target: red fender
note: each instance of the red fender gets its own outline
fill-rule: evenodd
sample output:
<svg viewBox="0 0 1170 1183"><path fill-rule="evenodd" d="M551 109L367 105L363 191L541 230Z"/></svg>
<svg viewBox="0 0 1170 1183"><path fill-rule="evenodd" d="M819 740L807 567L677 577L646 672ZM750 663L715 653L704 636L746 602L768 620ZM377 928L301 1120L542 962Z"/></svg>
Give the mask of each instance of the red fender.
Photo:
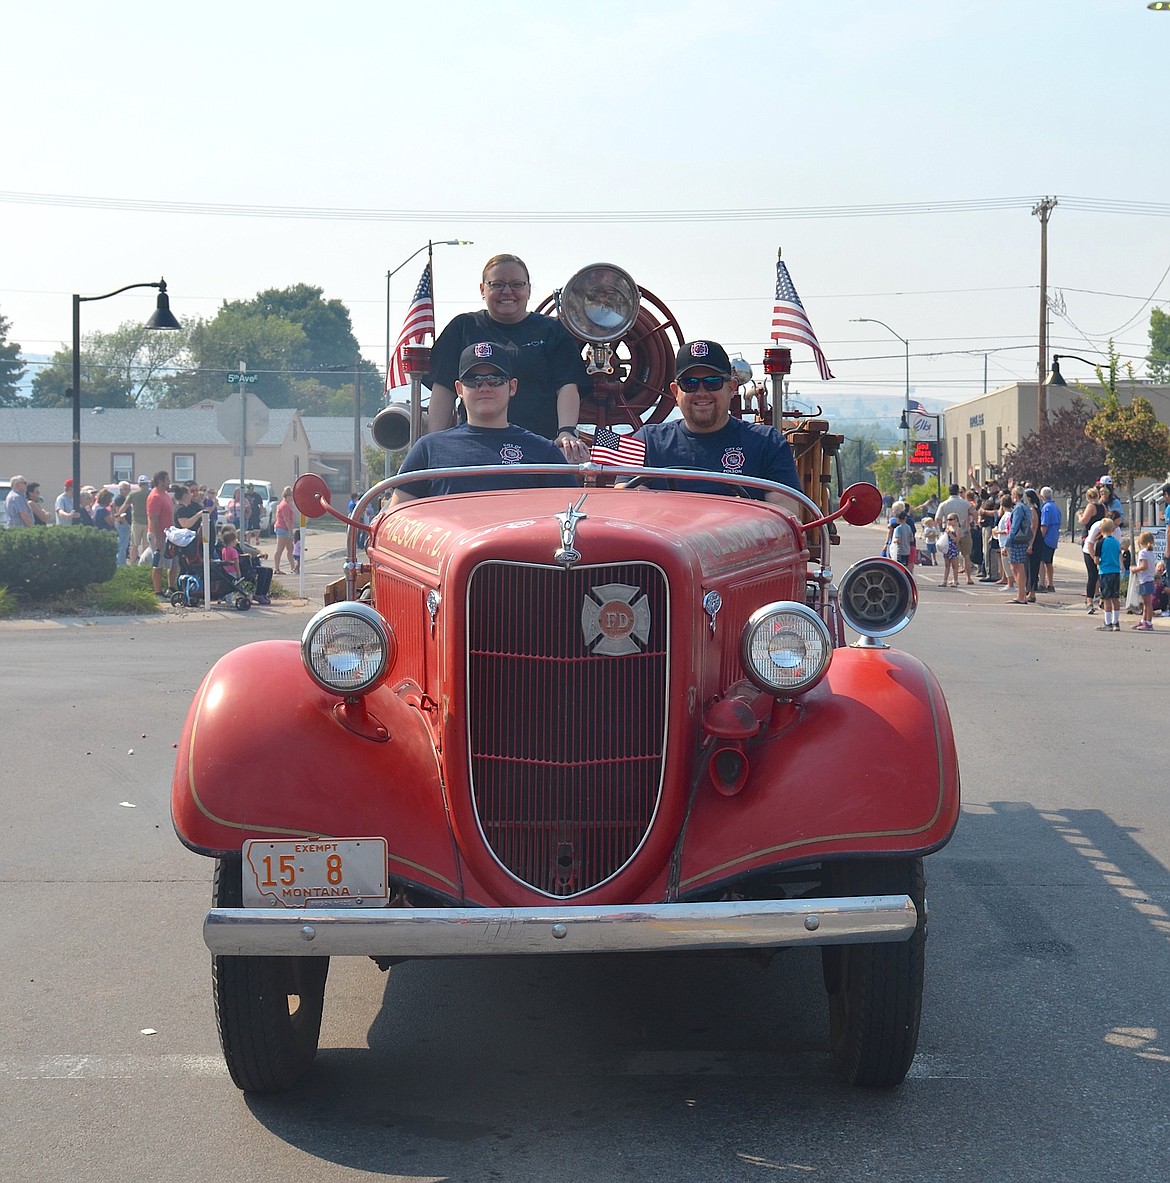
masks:
<svg viewBox="0 0 1170 1183"><path fill-rule="evenodd" d="M334 716L340 699L321 690L305 673L296 641L264 641L245 646L224 656L206 676L193 701L179 743L172 788L172 817L179 839L197 852L216 856L239 851L245 839L269 836L351 837L384 836L388 842L391 874L454 898L462 896L458 864L450 834L434 746L422 713L386 684L365 697L367 712L388 731L389 739L381 741L355 734Z"/></svg>
<svg viewBox="0 0 1170 1183"><path fill-rule="evenodd" d="M745 744L751 768L741 792L722 795L706 780L699 788L687 832L680 887L684 894L764 868L854 854L924 854L947 843L955 827L960 809L959 775L952 727L942 691L930 670L916 658L895 649L836 649L827 677L797 705L777 704L763 736Z"/></svg>

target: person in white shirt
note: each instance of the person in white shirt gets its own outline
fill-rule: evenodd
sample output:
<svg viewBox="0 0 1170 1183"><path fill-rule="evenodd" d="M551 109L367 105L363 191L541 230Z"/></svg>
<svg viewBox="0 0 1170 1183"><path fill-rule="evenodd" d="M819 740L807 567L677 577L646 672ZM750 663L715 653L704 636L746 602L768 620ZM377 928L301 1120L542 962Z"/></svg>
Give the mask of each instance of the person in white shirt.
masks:
<svg viewBox="0 0 1170 1183"><path fill-rule="evenodd" d="M971 553L970 518L972 511L971 503L964 497L960 495L960 488L958 484L950 484L948 498L939 505L936 517L944 523L952 513L958 519L959 533L960 562L968 584L974 584L971 568Z"/></svg>

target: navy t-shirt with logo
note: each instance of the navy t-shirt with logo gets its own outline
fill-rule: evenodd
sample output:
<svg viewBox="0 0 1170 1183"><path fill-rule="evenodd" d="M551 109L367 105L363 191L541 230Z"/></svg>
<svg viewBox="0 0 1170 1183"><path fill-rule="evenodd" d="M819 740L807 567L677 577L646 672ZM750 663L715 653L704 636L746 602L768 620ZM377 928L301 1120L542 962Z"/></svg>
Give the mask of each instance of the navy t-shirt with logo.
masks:
<svg viewBox="0 0 1170 1183"><path fill-rule="evenodd" d="M803 492L800 479L789 443L782 433L769 425L748 423L733 417L718 432L694 433L680 420L644 425L634 436L646 442L645 466L697 469L767 479ZM679 491L698 491L734 495L734 487L727 485L688 480L677 483ZM763 500L764 490L745 488L752 499ZM647 482L656 487L663 487L664 481L660 479Z"/></svg>
<svg viewBox="0 0 1170 1183"><path fill-rule="evenodd" d="M505 467L514 465L553 464L568 465L564 455L550 440L512 424L504 428L476 427L465 423L453 428L422 436L409 451L400 468L400 473L431 469L495 465ZM575 471L563 474L483 474L422 480L399 486L412 497L440 496L455 493L541 487L573 487L577 485Z"/></svg>
<svg viewBox="0 0 1170 1183"><path fill-rule="evenodd" d="M509 420L550 439L555 437L558 427L567 425L558 423L556 393L562 386L575 384L582 394L592 389L581 354L581 345L558 320L532 311L517 324L504 324L493 320L486 310L456 315L435 341L431 354L431 372L423 377L424 384L431 388L436 382L454 391L460 355L467 346L484 340L506 345L518 387L509 407Z"/></svg>

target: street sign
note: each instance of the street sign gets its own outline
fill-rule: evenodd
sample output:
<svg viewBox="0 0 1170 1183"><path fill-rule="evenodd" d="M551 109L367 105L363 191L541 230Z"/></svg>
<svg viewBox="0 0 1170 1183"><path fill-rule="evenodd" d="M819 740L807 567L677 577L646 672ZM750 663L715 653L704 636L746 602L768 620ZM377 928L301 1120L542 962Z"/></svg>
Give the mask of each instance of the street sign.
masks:
<svg viewBox="0 0 1170 1183"><path fill-rule="evenodd" d="M233 371L229 371L226 375L227 384L256 384L259 375L255 373L242 373Z"/></svg>
<svg viewBox="0 0 1170 1183"><path fill-rule="evenodd" d="M269 412L267 406L254 394L240 386L217 407L216 418L217 428L223 437L238 447L241 442L241 428L244 427L244 443L255 443L266 433L269 423ZM241 400L245 400L245 406L241 408Z"/></svg>

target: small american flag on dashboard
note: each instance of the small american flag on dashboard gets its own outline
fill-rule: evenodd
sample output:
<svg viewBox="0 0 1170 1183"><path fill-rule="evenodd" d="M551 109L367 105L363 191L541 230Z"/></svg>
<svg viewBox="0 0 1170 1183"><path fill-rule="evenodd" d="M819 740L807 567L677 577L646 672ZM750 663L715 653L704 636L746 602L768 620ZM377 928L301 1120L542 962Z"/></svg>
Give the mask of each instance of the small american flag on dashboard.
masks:
<svg viewBox="0 0 1170 1183"><path fill-rule="evenodd" d="M834 378L830 368L784 262L777 259L776 295L772 321L771 340L776 341L785 340L808 344L813 349L820 377L825 380Z"/></svg>
<svg viewBox="0 0 1170 1183"><path fill-rule="evenodd" d="M404 385L410 381L406 372L403 347L408 344L421 345L427 334L434 335L435 327L431 265L429 261L424 268L392 355L386 378L385 390Z"/></svg>
<svg viewBox="0 0 1170 1183"><path fill-rule="evenodd" d="M604 465L643 466L645 457L645 441L633 438L630 434L620 435L607 426L598 426L594 434L590 457L592 464Z"/></svg>

